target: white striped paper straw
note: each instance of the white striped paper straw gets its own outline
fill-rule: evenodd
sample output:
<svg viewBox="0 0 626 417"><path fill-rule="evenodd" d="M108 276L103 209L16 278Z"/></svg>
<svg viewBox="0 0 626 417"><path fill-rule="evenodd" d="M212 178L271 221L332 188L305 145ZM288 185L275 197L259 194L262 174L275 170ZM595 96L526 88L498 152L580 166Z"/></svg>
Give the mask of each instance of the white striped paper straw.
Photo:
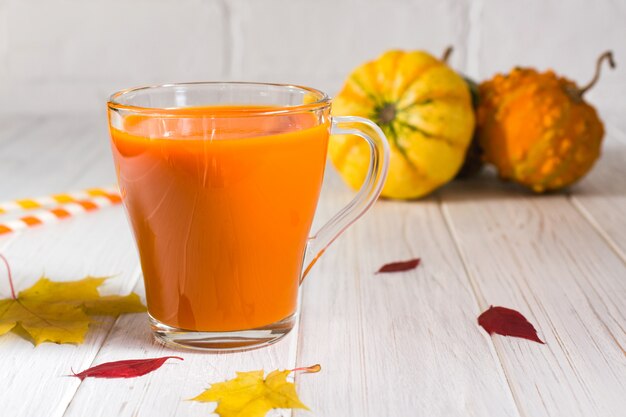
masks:
<svg viewBox="0 0 626 417"><path fill-rule="evenodd" d="M95 197L110 196L120 196L116 186L109 187L92 188L68 193L63 193L33 198L27 198L14 200L0 203L0 215L7 213L18 211L42 209L57 204L63 205L80 201L90 200Z"/></svg>
<svg viewBox="0 0 626 417"><path fill-rule="evenodd" d="M88 199L77 200L52 208L36 210L23 217L5 222L0 224L0 235L11 233L16 231L34 227L45 224L55 223L61 220L83 213L95 211L104 207L120 204L122 200L118 194L105 194L101 196L92 197Z"/></svg>

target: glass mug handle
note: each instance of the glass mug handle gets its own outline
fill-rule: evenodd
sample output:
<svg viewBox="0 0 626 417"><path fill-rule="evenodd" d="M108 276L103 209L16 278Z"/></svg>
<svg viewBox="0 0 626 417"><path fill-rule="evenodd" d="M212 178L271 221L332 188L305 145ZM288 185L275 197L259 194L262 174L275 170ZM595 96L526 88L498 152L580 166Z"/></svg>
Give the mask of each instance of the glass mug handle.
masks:
<svg viewBox="0 0 626 417"><path fill-rule="evenodd" d="M336 214L313 235L308 240L304 261L304 271L300 279L300 284L308 274L313 266L323 254L327 247L368 210L378 198L385 182L388 169L390 154L389 144L382 130L373 122L364 118L353 116L337 116L332 118L331 134L354 135L359 137L366 141L370 150L370 162L366 178L357 194L349 204Z"/></svg>

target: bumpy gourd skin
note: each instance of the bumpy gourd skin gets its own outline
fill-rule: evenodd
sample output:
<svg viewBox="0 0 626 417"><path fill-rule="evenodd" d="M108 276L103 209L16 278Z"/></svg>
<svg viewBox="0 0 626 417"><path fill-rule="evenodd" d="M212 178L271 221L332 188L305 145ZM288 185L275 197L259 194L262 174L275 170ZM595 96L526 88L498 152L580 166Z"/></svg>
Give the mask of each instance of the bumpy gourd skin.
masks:
<svg viewBox="0 0 626 417"><path fill-rule="evenodd" d="M475 122L469 89L464 80L444 63L424 52L389 51L380 57L357 68L348 78L342 90L333 101L332 115L350 115L368 118L376 122L388 137L391 149L391 158L388 178L381 193L385 198L410 199L424 196L453 178L463 163L465 154L471 139ZM366 175L369 163L369 146L359 138L347 135L332 135L329 146L329 153L332 161L344 180L354 189L360 187Z"/></svg>
<svg viewBox="0 0 626 417"><path fill-rule="evenodd" d="M599 156L604 129L595 109L583 100L581 91L574 82L556 75L551 71L540 73L533 69L516 68L507 75L497 75L492 79L481 84L479 90L481 100L477 115L478 132L485 159L496 166L502 178L512 180L538 192L561 189L577 181L589 171Z"/></svg>

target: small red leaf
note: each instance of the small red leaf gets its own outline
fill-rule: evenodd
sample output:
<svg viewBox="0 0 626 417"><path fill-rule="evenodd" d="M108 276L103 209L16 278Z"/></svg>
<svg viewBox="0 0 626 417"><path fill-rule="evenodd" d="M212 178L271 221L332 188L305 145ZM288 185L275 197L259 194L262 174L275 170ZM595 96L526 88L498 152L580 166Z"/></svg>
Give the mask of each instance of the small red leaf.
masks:
<svg viewBox="0 0 626 417"><path fill-rule="evenodd" d="M540 343L545 344L537 335L537 332L533 325L520 313L515 310L497 306L490 306L490 308L481 314L478 318L478 324L484 328L490 336L494 333L506 336L510 336L522 338Z"/></svg>
<svg viewBox="0 0 626 417"><path fill-rule="evenodd" d="M83 371L77 374L72 371L74 377L78 377L81 381L88 377L101 378L129 378L141 376L151 372L161 367L167 359L175 359L184 360L183 358L175 356L165 356L167 357L144 359L126 360L104 363Z"/></svg>
<svg viewBox="0 0 626 417"><path fill-rule="evenodd" d="M421 260L420 258L416 258L410 260L390 263L383 265L375 274L383 273L396 272L401 272L411 270L416 268L420 264Z"/></svg>

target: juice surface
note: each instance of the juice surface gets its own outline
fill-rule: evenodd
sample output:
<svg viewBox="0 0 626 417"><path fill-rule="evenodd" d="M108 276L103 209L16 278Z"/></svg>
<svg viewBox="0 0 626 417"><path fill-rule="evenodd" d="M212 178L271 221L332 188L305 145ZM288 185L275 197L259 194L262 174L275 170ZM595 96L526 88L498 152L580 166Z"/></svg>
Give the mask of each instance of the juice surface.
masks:
<svg viewBox="0 0 626 417"><path fill-rule="evenodd" d="M305 247L323 179L329 130L328 122L322 123L311 113L241 117L239 107L207 107L183 110L161 110L159 116L132 115L124 119L124 132L111 127L112 145L120 187L138 246L144 276L149 313L156 319L170 326L197 331L229 331L255 328L271 324L296 312L298 288Z"/></svg>

